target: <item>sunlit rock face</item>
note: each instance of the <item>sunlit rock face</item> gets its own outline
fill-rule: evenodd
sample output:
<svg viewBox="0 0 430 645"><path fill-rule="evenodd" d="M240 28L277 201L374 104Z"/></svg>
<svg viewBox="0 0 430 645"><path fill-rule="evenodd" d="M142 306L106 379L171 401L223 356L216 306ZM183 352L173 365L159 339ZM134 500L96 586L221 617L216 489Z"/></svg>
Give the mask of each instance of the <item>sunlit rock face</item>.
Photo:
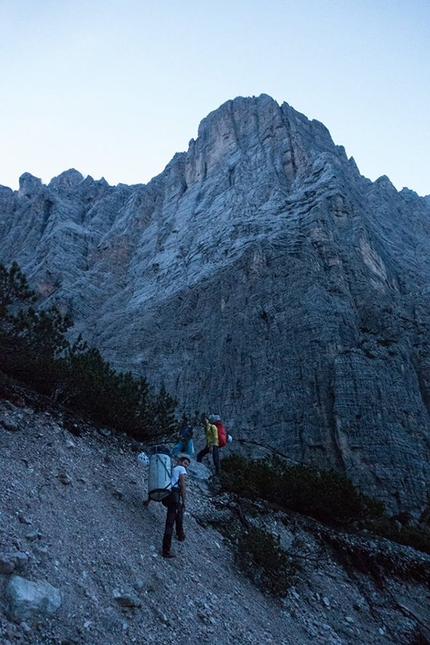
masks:
<svg viewBox="0 0 430 645"><path fill-rule="evenodd" d="M26 172L21 179L19 192L0 187L0 262L17 260L35 288L51 303L74 316L75 326L116 368L145 374L154 384L164 384L186 411L219 411L234 438L270 445L294 460L345 469L356 483L385 500L393 510L412 510L417 516L426 509L430 443L430 200L405 189L398 193L386 176L374 182L364 178L342 147L335 146L325 126L265 96L231 100L205 118L186 152L175 155L162 174L146 185L113 187L69 169L46 186Z"/></svg>

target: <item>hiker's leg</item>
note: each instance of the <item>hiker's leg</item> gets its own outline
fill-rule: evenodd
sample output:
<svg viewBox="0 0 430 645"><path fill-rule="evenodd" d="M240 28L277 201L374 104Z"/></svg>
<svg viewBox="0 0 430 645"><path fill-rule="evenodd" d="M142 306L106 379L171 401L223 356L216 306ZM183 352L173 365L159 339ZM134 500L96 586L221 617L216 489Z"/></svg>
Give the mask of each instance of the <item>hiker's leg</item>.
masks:
<svg viewBox="0 0 430 645"><path fill-rule="evenodd" d="M178 495L178 500L176 518L176 531L177 537L182 541L185 537L183 526L183 513L182 498Z"/></svg>
<svg viewBox="0 0 430 645"><path fill-rule="evenodd" d="M215 469L216 474L219 474L220 470L220 468L219 447L217 446L213 446L212 452Z"/></svg>
<svg viewBox="0 0 430 645"><path fill-rule="evenodd" d="M210 451L208 446L205 446L202 450L201 449L197 455L197 462L202 462L203 457L205 457Z"/></svg>
<svg viewBox="0 0 430 645"><path fill-rule="evenodd" d="M174 527L177 509L177 505L173 496L174 495L170 495L169 503L167 508L167 512L165 528L163 539L162 551L165 554L170 552L172 538L173 528Z"/></svg>
<svg viewBox="0 0 430 645"><path fill-rule="evenodd" d="M177 455L181 452L182 447L182 443L178 442L174 447L172 451L172 454L176 456Z"/></svg>

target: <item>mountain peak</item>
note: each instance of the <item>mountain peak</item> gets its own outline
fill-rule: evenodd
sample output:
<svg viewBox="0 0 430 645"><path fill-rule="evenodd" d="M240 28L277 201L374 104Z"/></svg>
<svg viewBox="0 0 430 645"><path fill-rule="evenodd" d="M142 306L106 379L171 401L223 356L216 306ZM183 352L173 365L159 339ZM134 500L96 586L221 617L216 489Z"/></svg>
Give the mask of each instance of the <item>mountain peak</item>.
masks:
<svg viewBox="0 0 430 645"><path fill-rule="evenodd" d="M23 197L29 199L42 190L43 185L41 179L34 176L29 172L25 172L20 176L19 181L19 189L18 193L20 197Z"/></svg>
<svg viewBox="0 0 430 645"><path fill-rule="evenodd" d="M59 175L53 178L49 184L49 188L60 190L68 190L74 188L84 180L83 175L78 171L73 168L63 172Z"/></svg>
<svg viewBox="0 0 430 645"><path fill-rule="evenodd" d="M202 120L197 139L191 141L187 152L176 155L164 172L147 185L109 187L72 169L56 177L47 188L27 172L21 179L19 197L41 193L38 199L26 201L7 191L0 191L0 262L18 261L31 276L34 288L74 318L78 329L116 369L146 376L152 383L164 385L186 411L219 408L243 444L257 440L299 462L344 470L363 490L382 499L392 510L423 514L428 504L426 480L430 479L430 392L428 340L430 333L430 233L430 200L398 193L386 177L374 183L360 175L353 159L348 159L342 146L335 145L326 126L267 96L233 98Z"/></svg>

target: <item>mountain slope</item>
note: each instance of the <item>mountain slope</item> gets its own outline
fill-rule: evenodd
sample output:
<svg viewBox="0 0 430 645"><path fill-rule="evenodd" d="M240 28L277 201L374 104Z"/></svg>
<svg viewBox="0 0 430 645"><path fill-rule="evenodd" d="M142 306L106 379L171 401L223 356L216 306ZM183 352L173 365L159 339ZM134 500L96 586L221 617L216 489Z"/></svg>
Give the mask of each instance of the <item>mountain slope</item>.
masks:
<svg viewBox="0 0 430 645"><path fill-rule="evenodd" d="M218 645L297 644L352 645L358 642L382 645L412 643L412 635L420 633L424 644L426 635L425 623L429 608L430 558L411 549L376 540L345 534L298 515L263 509L249 514L248 520L279 536L282 545L300 566L296 583L285 600L265 598L237 569L228 543L214 527L227 522L236 515L237 500L224 495L215 495L207 479L208 469L193 462L189 474L185 543L175 543L176 559L167 561L159 555L166 511L160 503L151 503L147 511L140 504L146 493L146 471L139 469L135 455L143 447L117 435L107 436L49 406L46 401L15 390L0 402L0 486L2 490L0 536L0 642L4 645L118 645L122 643L150 643L192 645L203 642ZM60 592L63 602L54 614L36 613L12 621L7 589L16 575L33 583L47 582ZM18 562L15 570L5 571L5 563Z"/></svg>
<svg viewBox="0 0 430 645"><path fill-rule="evenodd" d="M257 439L299 461L345 469L356 484L383 499L393 511L409 510L418 518L428 506L430 373L429 354L430 202L405 189L399 193L384 176L373 183L361 176L353 160L346 157L344 149L334 145L325 126L264 95L230 100L203 120L196 140L147 185L109 187L104 180L84 179L76 170L67 171L45 186L28 174L22 176L18 194L4 188L0 194L0 262L18 261L40 293L74 318L77 327L117 368L145 374L153 383L163 383L187 411L218 409L237 439Z"/></svg>

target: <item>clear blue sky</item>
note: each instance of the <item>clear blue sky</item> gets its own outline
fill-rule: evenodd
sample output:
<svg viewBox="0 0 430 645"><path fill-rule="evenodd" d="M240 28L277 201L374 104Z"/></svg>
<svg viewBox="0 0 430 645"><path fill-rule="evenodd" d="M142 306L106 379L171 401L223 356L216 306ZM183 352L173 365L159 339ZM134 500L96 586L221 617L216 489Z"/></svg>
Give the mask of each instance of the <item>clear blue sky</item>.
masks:
<svg viewBox="0 0 430 645"><path fill-rule="evenodd" d="M324 122L336 143L345 146L348 155L354 157L362 174L373 180L385 173L399 190L405 185L422 195L430 193L430 0L0 0L0 183L17 189L19 176L27 170L47 183L55 176L72 167L97 179L103 176L111 184L145 183L162 171L175 153L186 150L190 139L196 137L199 122L222 103L237 96L269 94L280 103L285 101L310 118Z"/></svg>

